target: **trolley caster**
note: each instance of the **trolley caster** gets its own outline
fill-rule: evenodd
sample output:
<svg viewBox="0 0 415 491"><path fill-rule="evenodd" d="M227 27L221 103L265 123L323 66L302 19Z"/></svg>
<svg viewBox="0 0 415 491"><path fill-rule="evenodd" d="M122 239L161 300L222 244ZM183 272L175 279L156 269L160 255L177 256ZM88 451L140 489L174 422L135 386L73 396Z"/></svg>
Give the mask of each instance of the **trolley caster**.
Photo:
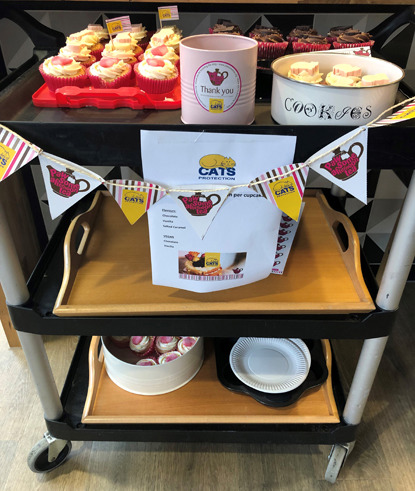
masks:
<svg viewBox="0 0 415 491"><path fill-rule="evenodd" d="M46 432L43 438L34 445L28 456L27 461L29 468L36 473L46 473L51 471L64 463L71 451L72 445L71 441L62 440L56 439Z"/></svg>
<svg viewBox="0 0 415 491"><path fill-rule="evenodd" d="M336 481L341 469L346 461L347 457L352 450L355 442L343 444L337 444L333 445L328 458L329 461L325 475L325 479L329 482L334 484Z"/></svg>

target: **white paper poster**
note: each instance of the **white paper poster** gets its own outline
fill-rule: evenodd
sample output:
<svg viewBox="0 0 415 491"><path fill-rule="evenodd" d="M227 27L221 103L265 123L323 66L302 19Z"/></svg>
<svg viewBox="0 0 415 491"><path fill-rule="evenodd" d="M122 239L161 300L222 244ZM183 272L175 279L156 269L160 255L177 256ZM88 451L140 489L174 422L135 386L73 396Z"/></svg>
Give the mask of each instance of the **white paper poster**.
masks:
<svg viewBox="0 0 415 491"><path fill-rule="evenodd" d="M308 160L312 160L319 155L326 153L329 149L333 149L330 153L312 163L310 167L318 173L364 203L367 204L367 128L365 127L350 132L321 149ZM340 145L344 140L348 140L346 144Z"/></svg>
<svg viewBox="0 0 415 491"><path fill-rule="evenodd" d="M54 156L54 155L43 152L39 157L42 172L47 194L49 207L52 219L57 217L101 184L102 178L98 175L74 163ZM69 165L71 169L50 159L49 157L63 162ZM78 172L72 168L78 169L84 172ZM84 173L88 171L88 176Z"/></svg>
<svg viewBox="0 0 415 491"><path fill-rule="evenodd" d="M157 285L169 286L197 292L209 292L241 286L265 278L270 274L273 264L281 214L280 210L248 187L232 189L208 229L203 240L189 223L184 206L169 195L151 207L148 212L153 282ZM291 136L244 135L182 132L141 131L141 142L144 180L159 184L167 188L178 188L191 185L208 197L216 191L210 191L212 185L230 186L248 183L271 168L292 164L296 138ZM216 200L211 197L212 209Z"/></svg>

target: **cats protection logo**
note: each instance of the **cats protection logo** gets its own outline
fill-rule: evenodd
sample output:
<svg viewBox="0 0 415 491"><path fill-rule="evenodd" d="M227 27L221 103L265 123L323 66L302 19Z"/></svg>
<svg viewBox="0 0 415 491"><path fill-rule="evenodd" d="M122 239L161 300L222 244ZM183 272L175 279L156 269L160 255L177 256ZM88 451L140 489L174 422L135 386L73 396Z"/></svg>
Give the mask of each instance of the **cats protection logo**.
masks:
<svg viewBox="0 0 415 491"><path fill-rule="evenodd" d="M198 171L200 180L235 180L236 170L236 162L230 157L226 157L219 154L209 154L202 157L199 161L200 166Z"/></svg>

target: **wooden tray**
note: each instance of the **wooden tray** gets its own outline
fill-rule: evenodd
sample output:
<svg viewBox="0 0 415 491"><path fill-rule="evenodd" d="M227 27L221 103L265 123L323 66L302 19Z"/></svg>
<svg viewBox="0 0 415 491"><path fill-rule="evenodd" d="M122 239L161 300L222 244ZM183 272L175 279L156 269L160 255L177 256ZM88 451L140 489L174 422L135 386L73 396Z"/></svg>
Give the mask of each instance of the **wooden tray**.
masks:
<svg viewBox="0 0 415 491"><path fill-rule="evenodd" d="M339 423L339 417L333 394L331 380L331 350L328 340L322 340L329 376L324 384L307 392L293 405L281 408L272 408L261 404L248 396L234 393L223 387L217 378L215 356L211 340L205 340L205 360L199 372L194 379L180 389L167 394L155 396L141 396L124 391L111 381L106 372L102 354L98 355L99 337L92 337L89 355L89 384L87 397L82 418L83 423L109 424L120 423L273 423Z"/></svg>
<svg viewBox="0 0 415 491"><path fill-rule="evenodd" d="M55 304L54 313L59 316L177 315L230 314L336 313L369 312L375 308L363 279L360 266L360 252L357 234L348 218L330 208L321 192L310 192L305 197L305 207L288 261L283 275L272 275L256 283L218 292L206 293L196 293L152 284L147 218L143 217L131 226L110 193L100 191L96 195L90 209L73 220L68 230L64 244L64 256L65 266L63 282ZM346 251L340 243L336 233L340 223L344 226L348 237L348 247Z"/></svg>

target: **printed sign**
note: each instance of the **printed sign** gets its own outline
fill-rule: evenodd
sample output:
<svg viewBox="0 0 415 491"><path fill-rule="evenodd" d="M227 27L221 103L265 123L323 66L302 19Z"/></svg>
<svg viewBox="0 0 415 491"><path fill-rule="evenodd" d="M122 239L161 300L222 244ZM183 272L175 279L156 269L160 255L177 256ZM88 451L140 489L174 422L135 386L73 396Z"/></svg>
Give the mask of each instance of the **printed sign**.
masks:
<svg viewBox="0 0 415 491"><path fill-rule="evenodd" d="M32 160L38 155L39 148L35 146L32 147L6 129L0 128L0 182L5 179Z"/></svg>
<svg viewBox="0 0 415 491"><path fill-rule="evenodd" d="M318 173L360 200L365 203L367 202L367 128L363 127L353 131L334 141L309 158L311 162L317 157L326 153L330 150L329 154L311 163L310 167ZM344 140L349 140L346 144L340 145Z"/></svg>
<svg viewBox="0 0 415 491"><path fill-rule="evenodd" d="M164 6L162 7L158 7L158 11L160 22L168 20L179 20L178 6Z"/></svg>
<svg viewBox="0 0 415 491"><path fill-rule="evenodd" d="M130 18L129 16L122 16L117 18L107 19L106 22L107 27L109 35L114 35L118 34L122 32L129 32L132 30Z"/></svg>
<svg viewBox="0 0 415 491"><path fill-rule="evenodd" d="M47 194L50 211L52 219L54 219L100 185L103 179L98 175L74 163L43 152L39 157L43 177ZM55 162L57 160L62 163Z"/></svg>
<svg viewBox="0 0 415 491"><path fill-rule="evenodd" d="M238 100L241 92L241 78L239 73L235 67L228 63L220 61L213 61L203 64L196 72L193 83L193 87L196 98L199 104L207 111L217 113L225 112L232 108Z"/></svg>
<svg viewBox="0 0 415 491"><path fill-rule="evenodd" d="M251 184L253 189L258 191L265 198L271 201L271 203L277 206L281 211L295 220L298 220L307 179L309 168L306 166L297 170L297 166L290 165L274 169L256 178Z"/></svg>
<svg viewBox="0 0 415 491"><path fill-rule="evenodd" d="M194 251L179 251L179 278L196 281L206 281L219 280L219 281L240 279L244 277L243 272L247 254L245 252L239 253L217 253L207 252L203 253Z"/></svg>
<svg viewBox="0 0 415 491"><path fill-rule="evenodd" d="M165 191L156 185L151 183L129 180L112 180L105 183L105 185L118 204L132 226L139 218L141 218L152 205L166 195Z"/></svg>

